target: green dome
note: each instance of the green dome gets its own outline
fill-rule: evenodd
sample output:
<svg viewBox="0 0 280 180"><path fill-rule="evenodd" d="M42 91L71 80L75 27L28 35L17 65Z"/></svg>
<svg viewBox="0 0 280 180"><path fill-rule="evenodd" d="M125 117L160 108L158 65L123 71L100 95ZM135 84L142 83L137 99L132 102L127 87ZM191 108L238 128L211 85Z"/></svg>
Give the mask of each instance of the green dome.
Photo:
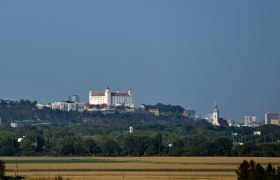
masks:
<svg viewBox="0 0 280 180"><path fill-rule="evenodd" d="M214 109L214 112L219 112L217 105L216 105Z"/></svg>

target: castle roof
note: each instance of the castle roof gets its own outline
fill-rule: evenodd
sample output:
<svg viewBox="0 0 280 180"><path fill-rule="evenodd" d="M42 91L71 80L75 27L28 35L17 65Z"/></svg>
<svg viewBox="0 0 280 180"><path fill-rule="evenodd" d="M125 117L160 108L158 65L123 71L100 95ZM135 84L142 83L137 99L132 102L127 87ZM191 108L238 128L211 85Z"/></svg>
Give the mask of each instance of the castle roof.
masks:
<svg viewBox="0 0 280 180"><path fill-rule="evenodd" d="M221 127L222 126L228 126L228 124L227 120L222 119L224 118L219 118L219 121L218 121Z"/></svg>
<svg viewBox="0 0 280 180"><path fill-rule="evenodd" d="M105 93L103 92L93 92L92 91L91 96L105 96Z"/></svg>
<svg viewBox="0 0 280 180"><path fill-rule="evenodd" d="M114 93L111 93L111 96L129 96L129 94L124 92L118 92ZM103 92L93 92L92 91L91 96L105 96L105 93Z"/></svg>
<svg viewBox="0 0 280 180"><path fill-rule="evenodd" d="M132 92L128 92L130 91L131 91L131 89L130 87L129 91L127 92L121 92L119 89L115 92L110 93L112 97L113 96L121 96L125 97L123 96L127 97L131 95L129 94ZM107 86L105 92L94 92L92 89L90 92L92 97L93 96L105 96L105 94L106 90L110 90L110 88L111 87Z"/></svg>
<svg viewBox="0 0 280 180"><path fill-rule="evenodd" d="M111 93L111 96L129 96L129 94L127 93L121 92L117 92L115 93Z"/></svg>

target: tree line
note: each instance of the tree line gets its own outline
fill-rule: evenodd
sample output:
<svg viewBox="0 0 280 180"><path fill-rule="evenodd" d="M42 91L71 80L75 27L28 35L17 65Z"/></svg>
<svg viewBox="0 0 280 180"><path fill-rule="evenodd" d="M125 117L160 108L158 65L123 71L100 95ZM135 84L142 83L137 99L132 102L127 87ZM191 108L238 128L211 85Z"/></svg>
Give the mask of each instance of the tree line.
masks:
<svg viewBox="0 0 280 180"><path fill-rule="evenodd" d="M99 124L95 125L89 124L74 124L46 126L25 126L16 128L6 127L2 127L0 133L0 156L35 156L39 155L58 156L249 156L279 156L280 148L280 144L265 144L253 145L249 144L239 145L234 145L232 139L225 133L227 129L205 129L195 125L135 125L135 133L129 133L129 126L123 127L117 124Z"/></svg>
<svg viewBox="0 0 280 180"><path fill-rule="evenodd" d="M252 160L249 162L245 160L239 165L239 166L235 172L236 173L238 177L236 178L239 180L279 180L280 178L280 167L279 165L276 170L275 166L274 168L270 162L265 169L260 163L256 163Z"/></svg>

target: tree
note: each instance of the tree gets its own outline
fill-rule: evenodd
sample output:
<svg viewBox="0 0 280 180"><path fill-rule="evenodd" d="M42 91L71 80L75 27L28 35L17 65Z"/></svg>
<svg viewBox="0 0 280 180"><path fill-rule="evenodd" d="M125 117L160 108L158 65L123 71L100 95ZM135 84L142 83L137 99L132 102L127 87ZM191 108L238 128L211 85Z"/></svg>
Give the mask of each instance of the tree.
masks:
<svg viewBox="0 0 280 180"><path fill-rule="evenodd" d="M0 160L0 176L1 180L5 175L5 172L6 166L4 161L2 160Z"/></svg>
<svg viewBox="0 0 280 180"><path fill-rule="evenodd" d="M233 144L232 146L232 141L230 139L221 137L216 139L215 139L213 143L215 144L215 155L230 155L231 153L232 148Z"/></svg>
<svg viewBox="0 0 280 180"><path fill-rule="evenodd" d="M276 179L280 179L280 166L278 166L277 169Z"/></svg>
<svg viewBox="0 0 280 180"><path fill-rule="evenodd" d="M265 180L266 178L265 169L258 163L257 162L256 167L254 177L255 180Z"/></svg>
<svg viewBox="0 0 280 180"><path fill-rule="evenodd" d="M280 167L277 167L277 172L276 170L274 167L273 168L270 162L265 170L259 163L255 164L256 163L252 160L248 163L245 159L240 165L236 171L235 171L238 176L238 180L276 180L280 179L280 175L279 173L280 171Z"/></svg>
<svg viewBox="0 0 280 180"><path fill-rule="evenodd" d="M252 154L254 153L252 152L257 152L258 150L258 149L256 145L251 143L246 143L243 145L237 145L235 148L235 150L238 156L254 156Z"/></svg>
<svg viewBox="0 0 280 180"><path fill-rule="evenodd" d="M249 177L249 170L248 172L249 168L249 164L245 159L240 165L236 171L234 172L237 174L238 178L238 180L247 180Z"/></svg>
<svg viewBox="0 0 280 180"><path fill-rule="evenodd" d="M269 163L266 169L266 179L274 179L276 176L276 172L275 168L273 168L271 163Z"/></svg>
<svg viewBox="0 0 280 180"><path fill-rule="evenodd" d="M96 142L92 139L87 139L83 141L82 144L82 145L85 155L95 155L100 152L100 148L97 146Z"/></svg>
<svg viewBox="0 0 280 180"><path fill-rule="evenodd" d="M119 155L121 149L120 149L119 145L114 139L110 138L104 138L103 142L102 142L100 147L101 149L102 155L107 156L115 156Z"/></svg>
<svg viewBox="0 0 280 180"><path fill-rule="evenodd" d="M256 171L256 165L254 161L252 159L249 163L248 174L249 172L249 179L255 179Z"/></svg>
<svg viewBox="0 0 280 180"><path fill-rule="evenodd" d="M28 156L32 155L36 155L36 153L42 152L44 145L44 140L40 135L39 137L39 132L34 131L29 133L23 138L23 139L20 143L20 153L23 155L28 155Z"/></svg>

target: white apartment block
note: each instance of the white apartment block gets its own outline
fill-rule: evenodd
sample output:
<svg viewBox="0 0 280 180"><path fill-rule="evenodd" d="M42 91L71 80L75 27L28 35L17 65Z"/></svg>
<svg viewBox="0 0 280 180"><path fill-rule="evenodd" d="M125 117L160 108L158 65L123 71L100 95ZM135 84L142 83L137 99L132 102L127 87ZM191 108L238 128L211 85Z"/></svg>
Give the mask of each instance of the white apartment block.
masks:
<svg viewBox="0 0 280 180"><path fill-rule="evenodd" d="M104 92L96 92L92 90L89 91L89 104L92 105L102 105L106 104L108 107L113 106L118 106L123 105L129 107L134 107L132 100L132 90L130 89L126 92L122 92L119 90L118 90L115 92L111 92L109 87L107 86Z"/></svg>
<svg viewBox="0 0 280 180"><path fill-rule="evenodd" d="M255 116L245 116L244 123L245 126L253 127L257 125L257 117Z"/></svg>
<svg viewBox="0 0 280 180"><path fill-rule="evenodd" d="M49 104L37 103L36 106L38 109L48 108L52 108L51 104Z"/></svg>
<svg viewBox="0 0 280 180"><path fill-rule="evenodd" d="M60 101L62 102L57 102L51 103L51 107L52 109L56 109L64 111L83 111L84 107L84 104L83 103L79 103L68 101Z"/></svg>

